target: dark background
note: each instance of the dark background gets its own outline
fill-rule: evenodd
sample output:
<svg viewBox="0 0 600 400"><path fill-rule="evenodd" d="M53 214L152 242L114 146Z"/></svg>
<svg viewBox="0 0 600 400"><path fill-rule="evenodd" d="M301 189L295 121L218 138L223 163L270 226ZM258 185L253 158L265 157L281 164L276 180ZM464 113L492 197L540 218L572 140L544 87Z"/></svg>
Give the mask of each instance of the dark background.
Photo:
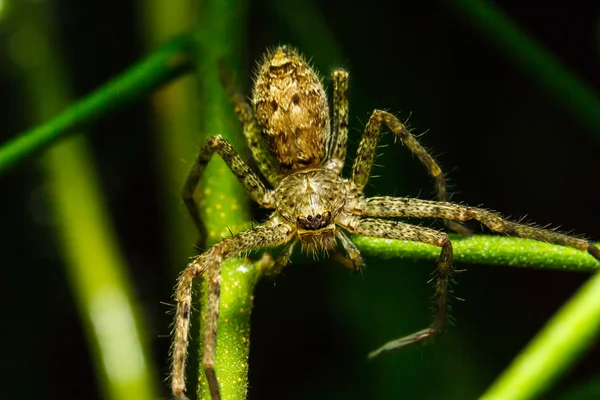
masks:
<svg viewBox="0 0 600 400"><path fill-rule="evenodd" d="M492 208L514 218L523 217L543 225L547 223L596 239L600 238L597 170L600 135L566 109L552 88L540 84L503 49L495 44L451 2L388 2L379 0L352 4L336 0L319 6L344 58L312 60L325 77L340 64L351 72L351 158L372 109L383 108L409 118L414 133L428 132L419 139L438 158L448 175L456 201ZM327 261L305 264L296 261L276 283L261 282L257 288L250 360L250 398L386 398L459 399L479 396L553 314L590 275L579 273L470 265L457 279L456 294L467 302L454 302L455 326L433 344L390 355L372 363L365 362L365 354L390 339L427 326L432 290L426 282L435 265L425 262L367 259L368 268L357 276ZM101 394L51 225L44 223L44 180L34 159L0 177L2 243L0 299L2 306L0 337L2 398L101 398ZM152 345L152 359L161 374L167 374L168 328L171 318L162 302L169 301L177 272L167 264L165 223L158 212L163 196L154 184L159 177L149 104L141 101L94 124L88 132L120 246L130 267ZM77 97L85 95L141 58L146 53L139 29L139 4L127 1L88 2L61 0L52 2L68 71ZM569 4L554 8L543 2L504 1L499 5L531 36L540 42L593 90L600 88L598 27L599 5ZM408 151L386 136L376 171L367 193L432 198L432 181ZM19 24L4 25L0 18L0 119L4 122L0 134L3 142L31 126L21 79L10 59L9 44ZM266 47L292 42L310 57L302 32L291 29L267 1L249 2L246 64L249 71ZM598 349L593 347L554 389L553 395L597 374Z"/></svg>

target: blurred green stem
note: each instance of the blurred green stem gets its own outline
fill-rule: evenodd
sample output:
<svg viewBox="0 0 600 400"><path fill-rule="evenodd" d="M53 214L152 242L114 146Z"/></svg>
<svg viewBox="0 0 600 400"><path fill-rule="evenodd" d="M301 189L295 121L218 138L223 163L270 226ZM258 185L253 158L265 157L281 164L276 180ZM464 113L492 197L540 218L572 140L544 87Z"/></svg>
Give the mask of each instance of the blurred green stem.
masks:
<svg viewBox="0 0 600 400"><path fill-rule="evenodd" d="M100 387L105 398L114 400L145 399L157 399L156 374L148 356L149 352L142 323L124 261L119 251L98 182L85 137L79 136L64 142L50 150L42 160L47 177L48 191L53 208L57 232L66 270L87 338ZM17 60L26 79L32 111L35 120L44 120L66 106L69 101L69 84L64 72L54 29L51 3L23 3L20 10L22 19L20 40L25 44ZM96 100L70 110L65 117L59 117L51 128L42 127L34 130L36 139L25 139L13 146L19 149L7 163L14 162L24 154L38 147L39 141L59 132L71 121L78 120L78 112L90 114L101 101L96 95ZM114 96L123 97L119 90L122 85L114 85L108 92L105 101L114 102ZM3 155L11 154L5 145Z"/></svg>
<svg viewBox="0 0 600 400"><path fill-rule="evenodd" d="M0 147L0 173L54 144L58 139L62 138L94 120L128 104L176 77L191 70L192 63L191 52L191 39L187 37L182 37L170 42L138 64L89 95L46 122L20 134ZM47 113L44 118L48 118L54 114ZM61 109L57 108L55 112Z"/></svg>
<svg viewBox="0 0 600 400"><path fill-rule="evenodd" d="M553 99L571 112L574 116L585 124L596 138L600 140L600 99L589 84L583 81L579 77L560 62L544 45L522 30L513 20L491 1L481 0L455 0L450 2L455 8L464 14L474 24L498 44L507 56L515 60L522 69L528 72L533 79L537 81L551 93Z"/></svg>

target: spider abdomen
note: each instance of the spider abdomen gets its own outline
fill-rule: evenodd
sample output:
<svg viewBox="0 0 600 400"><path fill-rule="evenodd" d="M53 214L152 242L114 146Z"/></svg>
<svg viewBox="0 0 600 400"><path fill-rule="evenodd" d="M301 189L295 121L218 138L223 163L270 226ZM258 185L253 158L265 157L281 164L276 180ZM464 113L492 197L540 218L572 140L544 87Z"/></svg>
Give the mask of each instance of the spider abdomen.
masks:
<svg viewBox="0 0 600 400"><path fill-rule="evenodd" d="M279 170L285 174L320 166L326 155L328 138L330 133L329 110L326 94L321 81L316 73L297 51L286 46L281 46L274 51L267 53L257 73L253 90L252 101L257 119L266 142L276 161Z"/></svg>

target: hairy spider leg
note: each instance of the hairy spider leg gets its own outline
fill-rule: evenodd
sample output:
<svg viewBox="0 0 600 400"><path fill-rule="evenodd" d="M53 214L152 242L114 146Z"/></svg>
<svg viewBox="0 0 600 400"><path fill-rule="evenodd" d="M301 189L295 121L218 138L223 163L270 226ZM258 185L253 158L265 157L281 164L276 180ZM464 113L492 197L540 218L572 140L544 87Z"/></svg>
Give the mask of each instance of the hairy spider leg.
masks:
<svg viewBox="0 0 600 400"><path fill-rule="evenodd" d="M382 126L384 122L392 132L399 137L401 141L420 161L425 167L434 180L438 200L446 203L449 199L444 175L440 167L430 154L423 148L407 128L394 116L387 112L379 110L374 110L365 128L353 166L352 176L352 180L356 185L359 190L363 190L369 179L374 158ZM445 224L452 230L464 236L470 236L470 231L465 227L459 223L448 220L444 220Z"/></svg>
<svg viewBox="0 0 600 400"><path fill-rule="evenodd" d="M286 224L276 222L272 219L263 225L249 229L229 238L225 239L194 259L180 275L175 293L177 305L174 330L174 339L171 351L172 358L171 379L172 394L179 400L186 400L185 391L185 368L190 327L190 313L192 301L192 283L194 278L202 275L206 276L208 291L204 332L203 365L212 400L221 399L219 386L214 366L215 362L217 330L220 300L221 264L225 259L254 250L275 247L288 242L291 238L294 229Z"/></svg>
<svg viewBox="0 0 600 400"><path fill-rule="evenodd" d="M243 127L243 132L254 159L261 173L274 188L282 178L282 175L277 168L272 155L262 135L261 129L253 112L251 107L244 97L237 89L234 83L230 72L225 63L220 60L219 65L219 77L229 96L235 108L235 111Z"/></svg>
<svg viewBox="0 0 600 400"><path fill-rule="evenodd" d="M462 221L476 220L496 232L560 245L586 251L596 259L600 261L600 250L591 242L552 231L506 220L494 212L488 210L444 202L431 201L409 198L400 198L384 196L365 199L362 215L373 217L396 217L441 218ZM452 258L452 250L451 245L446 235L426 228L408 225L397 222L378 219L362 219L355 232L365 235L422 242L442 246L442 253L438 262L435 297L436 311L435 320L431 327L405 337L391 341L369 354L369 358L374 358L382 354L392 351L423 341L442 331L447 317L446 313L449 282L452 270L451 262Z"/></svg>
<svg viewBox="0 0 600 400"><path fill-rule="evenodd" d="M284 267L289 263L295 246L298 240L293 240L286 244L286 245L272 265L262 265L265 267L265 274L268 276L273 277L281 273Z"/></svg>
<svg viewBox="0 0 600 400"><path fill-rule="evenodd" d="M348 100L348 84L349 76L348 72L342 69L337 69L332 73L333 89L333 101L332 105L333 119L332 133L329 144L328 159L323 168L331 169L338 174L341 174L346 156L348 136L349 105Z"/></svg>
<svg viewBox="0 0 600 400"><path fill-rule="evenodd" d="M433 323L427 328L396 340L387 343L378 349L370 353L368 357L372 359L382 354L423 341L443 332L447 318L447 302L451 277L453 270L452 261L453 257L452 246L447 234L427 228L408 224L397 221L369 218L361 218L350 230L358 234L373 237L393 239L427 243L441 248L440 257L438 258L435 279L435 292L434 297L435 313Z"/></svg>
<svg viewBox="0 0 600 400"><path fill-rule="evenodd" d="M339 262L344 266L356 272L357 271L364 266L364 263L360 252L356 246L352 242L343 231L338 229L336 232L336 236L342 245L346 252L346 257L335 257L335 260Z"/></svg>
<svg viewBox="0 0 600 400"><path fill-rule="evenodd" d="M596 259L600 261L600 250L593 244L587 240L570 236L553 231L529 225L508 221L495 212L484 209L450 203L439 202L409 198L399 198L383 196L365 199L364 215L379 217L405 217L428 218L444 218L463 222L471 220L475 220L486 226L493 231L509 235L541 241L586 251Z"/></svg>
<svg viewBox="0 0 600 400"><path fill-rule="evenodd" d="M208 139L202 148L196 160L191 169L182 191L183 200L200 234L206 239L206 230L200 216L199 211L194 198L194 193L205 168L215 152L225 161L229 168L243 185L253 200L263 207L268 208L273 208L270 193L260 179L239 156L230 144L219 134Z"/></svg>

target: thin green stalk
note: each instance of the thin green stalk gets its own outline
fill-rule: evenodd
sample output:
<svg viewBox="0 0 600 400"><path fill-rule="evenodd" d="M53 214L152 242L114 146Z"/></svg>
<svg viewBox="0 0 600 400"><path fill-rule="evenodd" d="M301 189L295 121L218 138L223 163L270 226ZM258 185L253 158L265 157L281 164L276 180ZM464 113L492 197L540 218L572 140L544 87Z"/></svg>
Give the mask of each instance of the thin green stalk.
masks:
<svg viewBox="0 0 600 400"><path fill-rule="evenodd" d="M157 372L150 358L147 340L144 336L147 331L143 327L131 279L127 274L126 264L119 250L114 231L104 205L103 197L93 165L90 159L90 152L84 137L78 135L52 148L43 158L43 164L47 173L48 188L57 222L57 230L70 283L84 327L100 385L106 398L111 400L144 399L149 400L157 398Z"/></svg>
<svg viewBox="0 0 600 400"><path fill-rule="evenodd" d="M242 135L242 129L231 102L220 81L216 63L222 60L234 71L241 71L243 47L242 33L245 22L245 12L241 1L233 0L228 1L210 0L202 3L200 11L200 25L202 29L197 32L197 47L199 54L197 67L199 83L200 108L197 116L201 123L200 130L201 144L210 137L219 134L229 141L242 155L246 148L245 141ZM202 217L207 229L208 243L214 243L220 241L222 234L228 234L228 228L247 223L250 219L247 197L244 189L230 172L227 164L216 154L207 166L201 184L200 208ZM244 74L236 74L236 79Z"/></svg>
<svg viewBox="0 0 600 400"><path fill-rule="evenodd" d="M530 399L540 396L561 375L570 368L577 359L589 346L600 330L600 273L597 273L567 302L519 356L515 359L511 365L496 381L481 398L487 400L509 400Z"/></svg>
<svg viewBox="0 0 600 400"><path fill-rule="evenodd" d="M198 71L200 104L198 117L202 124L201 131L203 141L217 133L229 140L238 151L245 149L241 129L232 104L219 80L217 65L218 60L222 60L234 71L242 71L241 64L244 41L246 14L245 3L240 0L211 0L198 3L199 29L197 36L197 49L199 53ZM252 305L252 294L259 274L253 265L237 259L224 263L221 284L221 301L215 365L223 399L245 399L248 388L249 317ZM228 235L228 228L234 229L247 224L250 219L245 191L221 159L216 155L207 167L200 188L200 211L207 230L209 244L220 241L223 234ZM200 362L199 373L198 398L206 398L209 392L202 366ZM200 323L200 351L202 354L204 336L202 322L207 302L203 301ZM244 74L236 74L236 80Z"/></svg>
<svg viewBox="0 0 600 400"><path fill-rule="evenodd" d="M596 138L600 138L600 99L590 86L565 66L541 43L537 41L519 27L514 21L491 2L484 0L455 0L450 2L456 9L464 14L473 23L499 45L506 55L514 59L522 69L528 72L533 79L548 89L554 94L553 99L568 110L577 118L587 125Z"/></svg>
<svg viewBox="0 0 600 400"><path fill-rule="evenodd" d="M455 260L458 264L462 263L511 266L541 269L554 269L576 271L597 271L600 267L600 263L586 252L562 246L554 245L529 239L499 236L477 235L467 238L451 235ZM363 237L354 235L351 239L365 255L381 258L407 258L428 260L434 262L439 256L439 248L421 243Z"/></svg>
<svg viewBox="0 0 600 400"><path fill-rule="evenodd" d="M237 399L242 400L247 398L249 365L248 361L250 340L250 319L253 306L253 295L255 286L260 277L260 269L253 263L248 260L235 258L223 261L221 275L221 299L217 341L216 371L223 399ZM198 388L198 399L209 398L209 389L200 363L201 384ZM205 314L205 304L207 304L207 290L203 290L202 303L202 315ZM203 340L203 328L201 324L201 340Z"/></svg>
<svg viewBox="0 0 600 400"><path fill-rule="evenodd" d="M0 147L0 173L52 145L54 142L90 122L130 103L169 81L191 70L192 65L191 50L191 39L187 37L181 37L167 44L144 60L131 68L122 75L114 79L45 123L20 134Z"/></svg>
<svg viewBox="0 0 600 400"><path fill-rule="evenodd" d="M144 335L145 330L135 301L131 283L127 276L125 263L119 251L103 197L84 136L75 137L56 146L41 159L47 178L47 187L55 217L57 234L69 281L89 344L99 385L105 398L114 400L137 399L157 399L156 374L149 359L149 350ZM32 46L27 47L29 63L23 63L22 73L28 86L28 91L32 114L35 120L44 120L68 104L69 98L69 83L64 72L52 20L51 5L47 3L22 5L23 31L30 35L21 39Z"/></svg>

